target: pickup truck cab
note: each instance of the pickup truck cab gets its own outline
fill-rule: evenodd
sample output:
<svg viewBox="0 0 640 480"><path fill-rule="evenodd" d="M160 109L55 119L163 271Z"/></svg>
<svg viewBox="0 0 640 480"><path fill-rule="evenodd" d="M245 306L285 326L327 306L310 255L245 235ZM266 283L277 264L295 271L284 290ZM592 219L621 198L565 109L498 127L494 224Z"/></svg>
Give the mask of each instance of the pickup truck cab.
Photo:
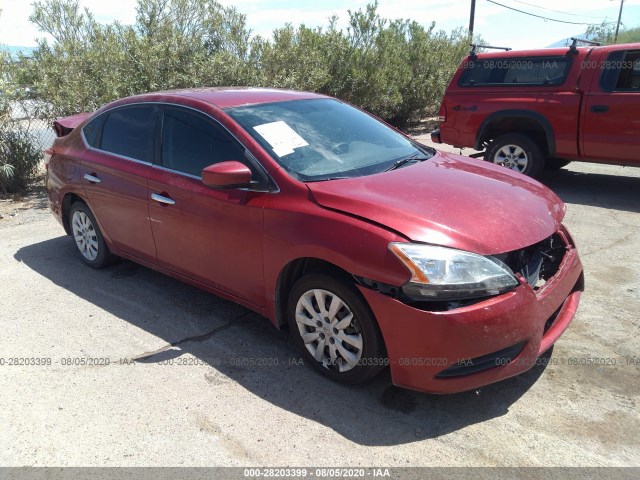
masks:
<svg viewBox="0 0 640 480"><path fill-rule="evenodd" d="M538 176L544 168L560 168L571 161L583 161L634 166L640 166L640 43L603 46L576 47L575 41L572 47L519 51L503 51L476 54L472 51L462 62L447 88L439 113L440 129L432 133L432 141L483 151L485 160L504 166L533 177Z"/></svg>

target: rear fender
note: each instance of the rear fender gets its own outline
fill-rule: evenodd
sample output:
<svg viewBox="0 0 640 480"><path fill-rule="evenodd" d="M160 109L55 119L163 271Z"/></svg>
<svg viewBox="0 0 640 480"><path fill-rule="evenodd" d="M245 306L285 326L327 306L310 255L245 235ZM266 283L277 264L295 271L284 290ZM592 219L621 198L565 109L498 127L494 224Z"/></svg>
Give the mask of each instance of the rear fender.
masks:
<svg viewBox="0 0 640 480"><path fill-rule="evenodd" d="M489 115L482 123L477 134L474 148L477 150L483 150L483 143L489 139L487 137L493 126L502 121L512 119L521 119L528 120L537 124L544 133L546 138L546 150L549 156L554 156L556 151L555 136L551 123L542 115L536 112L525 110L502 110Z"/></svg>

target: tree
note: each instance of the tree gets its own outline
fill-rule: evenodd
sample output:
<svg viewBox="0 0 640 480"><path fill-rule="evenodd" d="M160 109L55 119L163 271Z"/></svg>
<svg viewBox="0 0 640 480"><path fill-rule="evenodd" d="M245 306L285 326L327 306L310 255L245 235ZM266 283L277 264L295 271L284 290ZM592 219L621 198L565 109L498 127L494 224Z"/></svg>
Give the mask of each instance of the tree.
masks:
<svg viewBox="0 0 640 480"><path fill-rule="evenodd" d="M18 77L20 83L33 85L41 97L51 106L50 116L61 116L94 109L116 98L149 91L233 83L245 76L250 33L245 24L245 17L233 8L227 8L212 0L138 0L137 20L134 26L125 26L116 22L108 25L98 23L88 9L81 10L77 0L42 0L35 2L31 19L41 31L51 35L55 41L40 40L32 58L22 58L23 66Z"/></svg>
<svg viewBox="0 0 640 480"><path fill-rule="evenodd" d="M451 32L437 31L434 24L425 27L411 20L386 20L378 14L376 2L363 9L349 12L348 27L344 31L337 28L337 18L330 19L327 27L312 28L288 24L275 30L270 38L251 37L244 15L213 0L138 0L135 25L100 24L87 9L81 9L78 0L36 0L31 18L38 28L52 37L53 41L41 39L31 58L22 57L14 76L17 83L36 92L47 110L43 115L53 117L93 110L114 99L143 92L190 87L231 85L278 87L315 91L339 97L355 104L399 126L437 109L447 84L467 49L467 33L462 29Z"/></svg>
<svg viewBox="0 0 640 480"><path fill-rule="evenodd" d="M590 40L606 45L613 44L615 36L615 26L610 23L601 23L603 24L590 26L587 30L585 37ZM631 28L631 29L622 30L619 32L617 44L626 43L640 42L640 27Z"/></svg>
<svg viewBox="0 0 640 480"><path fill-rule="evenodd" d="M637 27L619 32L618 43L629 43L640 42L640 27Z"/></svg>

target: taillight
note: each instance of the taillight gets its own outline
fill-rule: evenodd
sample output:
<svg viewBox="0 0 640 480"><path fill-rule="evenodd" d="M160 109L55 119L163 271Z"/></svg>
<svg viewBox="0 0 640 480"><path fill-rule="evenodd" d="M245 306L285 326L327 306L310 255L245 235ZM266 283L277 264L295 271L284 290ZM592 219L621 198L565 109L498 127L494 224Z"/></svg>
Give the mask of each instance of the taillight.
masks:
<svg viewBox="0 0 640 480"><path fill-rule="evenodd" d="M45 169L48 170L49 163L51 159L55 152L52 148L49 148L43 151L44 163Z"/></svg>
<svg viewBox="0 0 640 480"><path fill-rule="evenodd" d="M442 123L446 122L446 118L447 112L446 103L445 105L444 100L439 110L438 120L441 124Z"/></svg>

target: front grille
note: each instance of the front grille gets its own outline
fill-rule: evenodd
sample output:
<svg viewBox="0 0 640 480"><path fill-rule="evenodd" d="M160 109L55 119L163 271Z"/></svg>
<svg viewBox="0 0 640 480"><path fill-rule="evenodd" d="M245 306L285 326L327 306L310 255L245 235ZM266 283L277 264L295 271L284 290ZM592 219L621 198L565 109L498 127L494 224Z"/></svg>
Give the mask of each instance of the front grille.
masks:
<svg viewBox="0 0 640 480"><path fill-rule="evenodd" d="M459 377L481 372L497 367L506 365L519 355L524 347L525 341L498 351L475 358L463 360L451 366L439 373L436 377L441 379L448 378Z"/></svg>
<svg viewBox="0 0 640 480"><path fill-rule="evenodd" d="M542 241L528 247L518 250L499 255L494 256L509 266L514 273L518 273L535 289L540 289L551 278L556 274L567 250L567 246L560 235L556 233Z"/></svg>

